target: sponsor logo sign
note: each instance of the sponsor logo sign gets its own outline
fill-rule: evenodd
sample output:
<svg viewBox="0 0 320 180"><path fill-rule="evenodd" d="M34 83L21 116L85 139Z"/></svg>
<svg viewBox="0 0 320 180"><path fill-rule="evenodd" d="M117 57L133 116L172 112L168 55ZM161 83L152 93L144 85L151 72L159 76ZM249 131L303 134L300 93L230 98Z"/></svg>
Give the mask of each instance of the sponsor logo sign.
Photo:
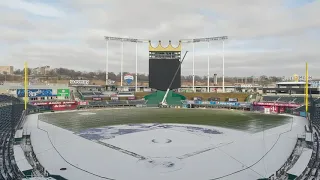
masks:
<svg viewBox="0 0 320 180"><path fill-rule="evenodd" d="M238 102L238 99L236 98L229 98L228 101L231 102Z"/></svg>
<svg viewBox="0 0 320 180"><path fill-rule="evenodd" d="M146 92L151 92L152 91L151 88L144 88L143 91Z"/></svg>
<svg viewBox="0 0 320 180"><path fill-rule="evenodd" d="M70 96L70 90L68 89L57 89L57 96L68 97Z"/></svg>
<svg viewBox="0 0 320 180"><path fill-rule="evenodd" d="M299 107L302 105L297 104L283 103L268 102L254 102L254 105L265 106L278 106L293 107Z"/></svg>
<svg viewBox="0 0 320 180"><path fill-rule="evenodd" d="M239 106L244 107L250 107L251 105L251 103L239 103Z"/></svg>
<svg viewBox="0 0 320 180"><path fill-rule="evenodd" d="M194 97L193 100L196 101L201 101L203 99L200 97Z"/></svg>
<svg viewBox="0 0 320 180"><path fill-rule="evenodd" d="M194 104L194 101L189 100L185 102L187 102L187 104Z"/></svg>
<svg viewBox="0 0 320 180"><path fill-rule="evenodd" d="M241 104L237 102L224 102L208 101L194 101L194 104L208 104L213 105L228 106L238 106Z"/></svg>
<svg viewBox="0 0 320 180"><path fill-rule="evenodd" d="M134 78L131 74L127 74L124 76L124 80L128 85L132 83L134 79Z"/></svg>
<svg viewBox="0 0 320 180"><path fill-rule="evenodd" d="M111 100L119 100L119 97L115 96L111 97Z"/></svg>
<svg viewBox="0 0 320 180"><path fill-rule="evenodd" d="M319 88L320 86L320 81L313 81L309 82L311 83L311 88Z"/></svg>
<svg viewBox="0 0 320 180"><path fill-rule="evenodd" d="M65 105L54 105L52 106L52 110L57 111L72 110L76 109L77 107L77 105L63 104Z"/></svg>
<svg viewBox="0 0 320 180"><path fill-rule="evenodd" d="M52 89L28 89L28 97L46 97L53 96L52 91ZM17 89L17 97L24 97L25 95L25 90L23 89Z"/></svg>
<svg viewBox="0 0 320 180"><path fill-rule="evenodd" d="M115 83L116 82L110 79L108 79L107 82L108 85L114 85Z"/></svg>
<svg viewBox="0 0 320 180"><path fill-rule="evenodd" d="M294 76L288 77L284 77L286 76L282 77L283 81L291 81L296 82L305 81L306 79L306 77L304 76L300 76L297 74L292 75ZM310 76L309 75L308 80L312 80L312 76Z"/></svg>
<svg viewBox="0 0 320 180"><path fill-rule="evenodd" d="M128 97L128 100L133 100L137 99L133 96L134 97Z"/></svg>
<svg viewBox="0 0 320 180"><path fill-rule="evenodd" d="M70 80L69 83L71 85L89 85L90 81L88 80Z"/></svg>
<svg viewBox="0 0 320 180"><path fill-rule="evenodd" d="M232 102L217 102L218 105L222 105L233 106L239 106L240 103Z"/></svg>
<svg viewBox="0 0 320 180"><path fill-rule="evenodd" d="M57 108L58 107L70 107L72 105L68 105L65 104L61 105L54 105L53 107Z"/></svg>
<svg viewBox="0 0 320 180"><path fill-rule="evenodd" d="M135 106L139 108L146 107L147 107L147 105L143 104L138 104Z"/></svg>
<svg viewBox="0 0 320 180"><path fill-rule="evenodd" d="M33 105L58 105L73 104L71 105L76 104L78 103L75 101L55 101L57 102L53 101L51 102L32 102Z"/></svg>
<svg viewBox="0 0 320 180"><path fill-rule="evenodd" d="M86 101L78 101L78 105L88 105L88 102Z"/></svg>
<svg viewBox="0 0 320 180"><path fill-rule="evenodd" d="M233 85L237 88L251 88L254 86L251 84L237 84L239 83Z"/></svg>

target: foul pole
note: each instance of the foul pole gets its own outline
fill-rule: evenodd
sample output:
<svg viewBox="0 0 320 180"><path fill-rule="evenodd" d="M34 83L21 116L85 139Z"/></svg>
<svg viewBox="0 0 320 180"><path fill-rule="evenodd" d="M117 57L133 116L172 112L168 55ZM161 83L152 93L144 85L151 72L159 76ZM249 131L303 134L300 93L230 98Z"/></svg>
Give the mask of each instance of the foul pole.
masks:
<svg viewBox="0 0 320 180"><path fill-rule="evenodd" d="M24 80L24 92L25 90L24 97L24 107L25 111L27 109L28 97L28 66L26 61L24 65L24 71L25 69L24 73L24 77L25 75Z"/></svg>
<svg viewBox="0 0 320 180"><path fill-rule="evenodd" d="M105 84L108 85L109 85L109 75L108 77L109 69L109 42L107 39L106 44L106 75Z"/></svg>
<svg viewBox="0 0 320 180"><path fill-rule="evenodd" d="M308 100L309 96L308 93L309 95L309 87L308 78L309 80L308 71L308 64L306 61L306 65L305 80L305 101L306 113L308 113L308 108L309 104Z"/></svg>
<svg viewBox="0 0 320 180"><path fill-rule="evenodd" d="M222 87L224 93L225 91L225 57L224 53L225 55L224 48L224 39L222 42L222 59L223 57L222 64Z"/></svg>

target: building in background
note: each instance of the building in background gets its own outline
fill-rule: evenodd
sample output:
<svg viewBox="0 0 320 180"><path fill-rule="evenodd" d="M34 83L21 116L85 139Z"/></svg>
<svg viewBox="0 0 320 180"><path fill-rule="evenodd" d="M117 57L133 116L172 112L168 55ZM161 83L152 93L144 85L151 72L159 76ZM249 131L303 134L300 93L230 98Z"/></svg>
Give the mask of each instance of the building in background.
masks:
<svg viewBox="0 0 320 180"><path fill-rule="evenodd" d="M6 74L10 75L14 73L14 67L12 66L0 66L0 74Z"/></svg>
<svg viewBox="0 0 320 180"><path fill-rule="evenodd" d="M31 70L31 74L34 75L47 75L50 70L50 66L41 66L43 67L39 67L33 68Z"/></svg>

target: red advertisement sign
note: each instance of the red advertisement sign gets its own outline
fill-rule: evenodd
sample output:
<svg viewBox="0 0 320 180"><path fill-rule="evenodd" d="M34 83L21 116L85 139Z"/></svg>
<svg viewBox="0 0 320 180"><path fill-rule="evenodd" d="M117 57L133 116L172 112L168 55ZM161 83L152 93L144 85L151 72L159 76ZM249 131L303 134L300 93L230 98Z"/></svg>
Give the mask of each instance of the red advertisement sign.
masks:
<svg viewBox="0 0 320 180"><path fill-rule="evenodd" d="M52 108L53 111L58 111L71 110L75 110L77 107L77 105L63 104L61 105L53 105Z"/></svg>
<svg viewBox="0 0 320 180"><path fill-rule="evenodd" d="M255 102L252 104L262 106L273 106L288 107L298 107L302 106L298 104L284 103L268 102Z"/></svg>
<svg viewBox="0 0 320 180"><path fill-rule="evenodd" d="M48 105L60 105L69 104L74 105L72 104L77 104L77 102L75 101L52 101L48 102L32 102L32 104L37 106Z"/></svg>
<svg viewBox="0 0 320 180"><path fill-rule="evenodd" d="M93 100L96 101L101 101L103 99L99 97L94 97Z"/></svg>

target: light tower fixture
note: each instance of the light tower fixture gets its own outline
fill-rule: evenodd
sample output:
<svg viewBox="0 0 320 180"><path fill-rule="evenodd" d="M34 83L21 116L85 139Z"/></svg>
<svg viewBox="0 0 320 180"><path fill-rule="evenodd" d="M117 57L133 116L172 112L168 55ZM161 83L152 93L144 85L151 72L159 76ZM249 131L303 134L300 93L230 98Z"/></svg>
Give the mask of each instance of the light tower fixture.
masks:
<svg viewBox="0 0 320 180"><path fill-rule="evenodd" d="M109 80L108 76L109 68L109 46L109 41L116 41L121 42L121 64L120 70L121 78L120 85L122 88L123 84L123 60L124 54L123 56L124 50L124 42L128 42L135 43L136 45L135 65L135 89L137 92L137 87L138 81L137 83L138 69L138 43L146 43L150 41L148 40L139 39L131 38L126 38L116 37L104 36L104 37L106 41L107 54L106 61L106 85L109 85Z"/></svg>
<svg viewBox="0 0 320 180"><path fill-rule="evenodd" d="M195 91L195 54L195 43L206 42L208 43L208 51L209 51L211 41L222 41L222 46L223 50L222 54L222 86L223 92L225 92L224 73L224 63L225 65L224 58L224 41L227 40L228 40L228 36L219 36L217 37L200 38L192 39L182 39L181 42L186 43L192 43L193 47L193 51L192 68L192 88L194 93ZM210 92L210 56L208 52L208 64L207 81L207 92Z"/></svg>

